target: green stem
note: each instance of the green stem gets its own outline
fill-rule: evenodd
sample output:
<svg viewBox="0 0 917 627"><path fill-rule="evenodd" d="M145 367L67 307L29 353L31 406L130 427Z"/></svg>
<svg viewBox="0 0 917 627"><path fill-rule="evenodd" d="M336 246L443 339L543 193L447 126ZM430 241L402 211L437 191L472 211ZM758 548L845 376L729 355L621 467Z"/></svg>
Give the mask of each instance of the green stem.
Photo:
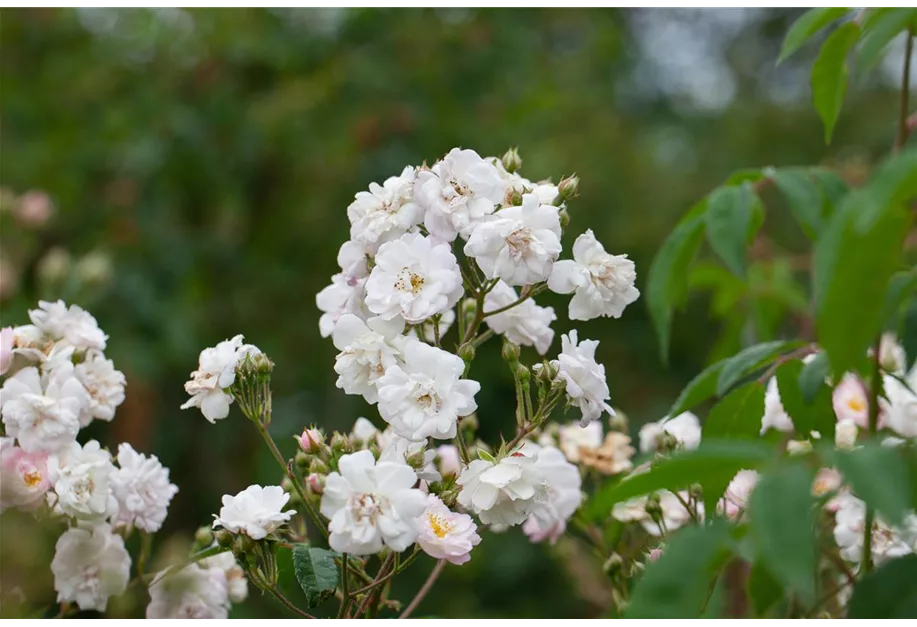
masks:
<svg viewBox="0 0 917 627"><path fill-rule="evenodd" d="M316 619L316 617L298 608L288 599L274 586L269 588L269 590L275 598L277 598L283 605L296 614L303 618L312 619Z"/></svg>
<svg viewBox="0 0 917 627"><path fill-rule="evenodd" d="M906 142L910 133L908 121L911 59L914 42L914 31L912 27L908 31L903 70L902 75L902 84L900 93L898 133L895 146L896 152L901 150Z"/></svg>
<svg viewBox="0 0 917 627"><path fill-rule="evenodd" d="M881 336L875 342L873 349L872 370L869 393L869 420L868 427L870 436L874 436L877 432L879 412L879 397L882 381L880 359ZM867 503L866 508L864 535L863 566L862 572L865 576L872 568L872 548L873 526L875 515L873 507Z"/></svg>
<svg viewBox="0 0 917 627"><path fill-rule="evenodd" d="M345 617L346 608L350 603L350 596L348 590L348 554L343 552L342 557L341 582L342 598L337 617L339 619Z"/></svg>

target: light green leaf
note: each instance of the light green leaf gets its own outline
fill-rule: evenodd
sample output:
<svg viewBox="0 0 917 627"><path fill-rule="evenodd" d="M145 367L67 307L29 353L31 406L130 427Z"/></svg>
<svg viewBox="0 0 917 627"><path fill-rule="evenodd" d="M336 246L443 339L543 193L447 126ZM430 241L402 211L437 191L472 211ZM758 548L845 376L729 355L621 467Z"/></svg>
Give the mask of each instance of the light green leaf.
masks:
<svg viewBox="0 0 917 627"><path fill-rule="evenodd" d="M668 413L669 416L674 417L691 409L716 394L716 385L719 374L727 360L721 360L709 366L687 384Z"/></svg>
<svg viewBox="0 0 917 627"><path fill-rule="evenodd" d="M870 18L864 22L863 33L856 55L857 67L858 72L864 74L870 70L881 57L888 44L896 37L908 29L917 19L917 9L911 8L882 8L871 10Z"/></svg>
<svg viewBox="0 0 917 627"><path fill-rule="evenodd" d="M717 381L717 395L724 395L736 382L749 373L773 361L778 355L795 345L789 342L779 341L773 341L752 346L744 349L724 362Z"/></svg>
<svg viewBox="0 0 917 627"><path fill-rule="evenodd" d="M311 547L306 544L296 544L293 549L293 559L295 575L306 597L307 607L314 607L332 595L339 582L339 571L334 559L334 553L326 549Z"/></svg>
<svg viewBox="0 0 917 627"><path fill-rule="evenodd" d="M885 563L875 571L864 576L856 585L848 606L847 619L867 619L871 621L881 619L917 619L917 555L911 554Z"/></svg>
<svg viewBox="0 0 917 627"><path fill-rule="evenodd" d="M624 617L630 619L650 618L661 619L674 619L697 618L701 613L713 579L729 554L730 528L724 521L716 521L706 526L689 526L672 534L661 557L648 565L642 578L635 587Z"/></svg>
<svg viewBox="0 0 917 627"><path fill-rule="evenodd" d="M747 260L747 246L759 226L763 210L759 199L749 183L740 186L720 187L709 196L706 217L706 234L711 247L734 274L741 277L745 275Z"/></svg>
<svg viewBox="0 0 917 627"><path fill-rule="evenodd" d="M788 463L774 468L762 476L753 490L749 504L750 531L758 549L759 560L763 561L774 576L807 603L813 602L816 594L815 578L817 561L815 528L816 520L811 493L814 471L801 463Z"/></svg>
<svg viewBox="0 0 917 627"><path fill-rule="evenodd" d="M662 361L667 363L673 311L679 306L685 294L691 264L702 240L706 207L706 201L702 201L689 212L665 241L656 256L649 270L646 295L649 310L659 341Z"/></svg>
<svg viewBox="0 0 917 627"><path fill-rule="evenodd" d="M791 212L802 229L809 238L815 240L822 227L823 217L823 196L817 185L802 169L791 168L777 171L773 177L776 185L786 198Z"/></svg>
<svg viewBox="0 0 917 627"><path fill-rule="evenodd" d="M812 69L811 80L813 103L823 122L825 129L825 141L829 145L836 122L840 112L846 88L848 71L846 61L846 57L855 44L860 34L860 27L854 22L847 22L832 33L822 47Z"/></svg>
<svg viewBox="0 0 917 627"><path fill-rule="evenodd" d="M704 439L711 438L719 439L728 438L746 438L753 439L758 437L764 412L764 402L765 388L764 384L752 381L737 388L731 392L712 408L704 422L702 431Z"/></svg>
<svg viewBox="0 0 917 627"><path fill-rule="evenodd" d="M772 607L781 601L784 596L783 586L778 582L761 560L757 560L752 566L747 583L747 592L757 617L764 617Z"/></svg>
<svg viewBox="0 0 917 627"><path fill-rule="evenodd" d="M754 469L766 463L773 455L771 450L762 442L736 441L717 441L711 440L702 442L696 450L679 452L668 458L659 460L646 472L632 475L625 479L602 487L595 494L589 507L590 514L595 520L608 517L613 506L617 503L662 490L678 491L696 483L702 486L711 482L729 481L742 468Z"/></svg>
<svg viewBox="0 0 917 627"><path fill-rule="evenodd" d="M850 10L846 8L814 8L807 11L792 24L784 40L778 60L778 64L791 56L817 33L829 24L843 16Z"/></svg>
<svg viewBox="0 0 917 627"><path fill-rule="evenodd" d="M902 521L910 508L912 492L912 479L909 473L909 465L902 452L893 448L881 446L878 442L871 441L853 450L847 451L825 448L824 454L842 474L856 496L876 508L890 524L898 524Z"/></svg>

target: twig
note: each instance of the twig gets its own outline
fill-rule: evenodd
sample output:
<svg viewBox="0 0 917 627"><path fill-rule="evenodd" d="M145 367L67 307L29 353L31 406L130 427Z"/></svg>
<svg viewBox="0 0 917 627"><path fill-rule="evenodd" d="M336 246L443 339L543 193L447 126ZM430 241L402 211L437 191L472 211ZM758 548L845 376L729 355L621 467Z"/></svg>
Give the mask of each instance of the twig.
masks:
<svg viewBox="0 0 917 627"><path fill-rule="evenodd" d="M911 130L908 117L910 82L911 57L913 52L914 38L914 30L912 28L908 30L902 77L902 85L900 93L898 134L896 139L895 148L895 152L901 151L908 138Z"/></svg>
<svg viewBox="0 0 917 627"><path fill-rule="evenodd" d="M341 583L342 597L338 613L337 618L340 619L346 616L346 610L350 603L351 598L348 589L348 553L342 553Z"/></svg>
<svg viewBox="0 0 917 627"><path fill-rule="evenodd" d="M316 617L298 608L288 599L274 586L268 589L285 607L301 617L309 619L316 619Z"/></svg>
<svg viewBox="0 0 917 627"><path fill-rule="evenodd" d="M421 602L432 587L445 566L447 560L439 560L436 565L423 585L409 604L398 618L403 619L408 618Z"/></svg>

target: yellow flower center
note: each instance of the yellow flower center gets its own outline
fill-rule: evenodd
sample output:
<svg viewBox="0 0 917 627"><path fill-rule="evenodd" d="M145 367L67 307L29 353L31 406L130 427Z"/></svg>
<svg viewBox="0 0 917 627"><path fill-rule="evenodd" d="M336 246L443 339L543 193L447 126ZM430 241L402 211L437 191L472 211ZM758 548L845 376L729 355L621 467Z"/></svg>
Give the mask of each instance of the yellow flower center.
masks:
<svg viewBox="0 0 917 627"><path fill-rule="evenodd" d="M42 477L40 473L36 469L31 471L27 472L23 475L23 480L25 484L28 488L33 488L42 482Z"/></svg>
<svg viewBox="0 0 917 627"><path fill-rule="evenodd" d="M434 534L439 538L443 538L451 532L453 525L443 517L432 513L427 516L431 528Z"/></svg>
<svg viewBox="0 0 917 627"><path fill-rule="evenodd" d="M412 271L405 267L398 275L395 285L396 290L410 293L416 295L420 292L424 285L425 281L424 277Z"/></svg>
<svg viewBox="0 0 917 627"><path fill-rule="evenodd" d="M847 403L849 409L854 412L863 412L866 408L866 404L862 399L854 397L849 399Z"/></svg>

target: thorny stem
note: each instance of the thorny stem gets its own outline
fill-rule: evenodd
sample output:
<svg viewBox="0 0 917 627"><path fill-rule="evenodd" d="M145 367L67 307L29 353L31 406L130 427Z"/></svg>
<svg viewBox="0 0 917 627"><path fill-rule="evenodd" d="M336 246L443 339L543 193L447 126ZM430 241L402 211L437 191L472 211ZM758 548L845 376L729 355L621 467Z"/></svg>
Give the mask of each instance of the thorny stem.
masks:
<svg viewBox="0 0 917 627"><path fill-rule="evenodd" d="M457 431L456 438L455 438L462 460L466 465L470 463L470 459L464 439L463 433L461 427Z"/></svg>
<svg viewBox="0 0 917 627"><path fill-rule="evenodd" d="M447 560L439 560L427 579L414 598L399 617L399 619L404 619L408 618L421 602L432 587L445 566Z"/></svg>
<svg viewBox="0 0 917 627"><path fill-rule="evenodd" d="M380 567L372 584L365 588L368 592L353 617L359 617L369 610L374 605L379 594L378 586L390 577L389 576L394 575L396 571L394 569L390 575L387 571L391 568L394 561L395 553L391 553Z"/></svg>
<svg viewBox="0 0 917 627"><path fill-rule="evenodd" d="M283 605L296 614L303 618L312 619L316 619L316 617L300 609L285 597L276 586L271 586L269 590L273 596L279 600Z"/></svg>

